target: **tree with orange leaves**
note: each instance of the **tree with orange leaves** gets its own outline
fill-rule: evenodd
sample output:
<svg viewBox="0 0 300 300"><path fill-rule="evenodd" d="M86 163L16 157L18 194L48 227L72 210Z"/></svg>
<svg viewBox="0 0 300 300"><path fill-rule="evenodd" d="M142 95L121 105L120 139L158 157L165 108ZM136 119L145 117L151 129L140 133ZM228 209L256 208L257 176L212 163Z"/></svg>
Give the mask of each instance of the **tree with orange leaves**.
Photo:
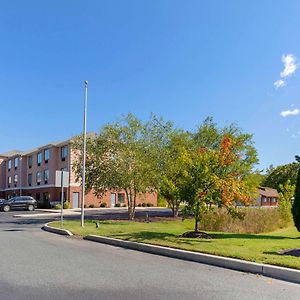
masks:
<svg viewBox="0 0 300 300"><path fill-rule="evenodd" d="M195 223L194 232L199 233L199 224L202 215L208 211L212 206L222 207L226 207L229 213L235 213L234 207L238 201L248 205L256 188L256 184L252 179L252 170L257 161L256 151L252 143L252 136L241 132L238 128L233 125L219 131L211 119L207 119L204 123L195 136L195 148L190 152L191 157L183 188L181 197L188 200L187 211L192 213L195 219ZM212 129L216 140L207 138ZM203 143L203 141L209 141L210 143Z"/></svg>

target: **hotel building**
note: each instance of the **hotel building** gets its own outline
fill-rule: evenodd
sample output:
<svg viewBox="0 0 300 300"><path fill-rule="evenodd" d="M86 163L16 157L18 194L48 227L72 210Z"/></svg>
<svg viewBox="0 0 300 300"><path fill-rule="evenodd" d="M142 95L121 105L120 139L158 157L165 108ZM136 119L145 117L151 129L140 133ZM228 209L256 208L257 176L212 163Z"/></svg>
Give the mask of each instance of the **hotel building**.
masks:
<svg viewBox="0 0 300 300"><path fill-rule="evenodd" d="M75 151L72 150L71 140L67 140L60 142L52 143L27 151L14 150L9 152L0 154L0 198L8 199L13 196L20 195L26 195L34 197L38 202L39 207L50 207L50 203L54 203L60 201L61 197L61 188L55 185L56 179L56 171L68 171L70 175L69 178L69 187L64 188L64 199L68 200L72 208L78 208L81 204L81 184L77 182L73 169L73 164L76 158ZM97 197L90 191L85 197L85 203L87 207L91 205L99 207L101 203L106 203L107 207L115 207L118 202L121 206L127 205L127 201L125 193L120 191L116 192L112 191L107 193L101 197ZM157 195L154 193L140 195L137 200L137 204L149 203L157 207Z"/></svg>

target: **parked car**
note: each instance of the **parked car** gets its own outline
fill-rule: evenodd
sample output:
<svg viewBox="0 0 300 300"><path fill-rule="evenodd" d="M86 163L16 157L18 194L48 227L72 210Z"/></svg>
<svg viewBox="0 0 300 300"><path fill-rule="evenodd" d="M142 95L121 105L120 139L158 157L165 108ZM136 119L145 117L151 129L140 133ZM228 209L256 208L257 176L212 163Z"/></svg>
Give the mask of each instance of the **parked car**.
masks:
<svg viewBox="0 0 300 300"><path fill-rule="evenodd" d="M17 197L13 197L7 200L1 199L0 202L0 210L7 212L11 210L12 209L23 209L27 210L32 211L37 208L37 202L33 197L27 196L15 196Z"/></svg>

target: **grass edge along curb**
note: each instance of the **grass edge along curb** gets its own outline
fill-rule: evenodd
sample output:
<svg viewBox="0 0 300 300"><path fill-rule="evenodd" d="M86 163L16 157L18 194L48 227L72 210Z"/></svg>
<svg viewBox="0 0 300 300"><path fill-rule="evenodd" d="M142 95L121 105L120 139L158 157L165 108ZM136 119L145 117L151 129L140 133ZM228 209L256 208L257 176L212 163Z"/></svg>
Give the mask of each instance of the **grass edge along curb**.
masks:
<svg viewBox="0 0 300 300"><path fill-rule="evenodd" d="M300 270L296 270L288 268L246 261L238 259L230 258L214 255L172 248L135 242L94 235L88 235L83 238L86 240L102 243L110 245L144 252L159 255L185 260L207 264L228 269L262 275L277 279L296 283L300 283Z"/></svg>
<svg viewBox="0 0 300 300"><path fill-rule="evenodd" d="M71 231L64 229L54 227L50 226L49 227L49 223L52 223L50 222L48 223L47 223L41 228L44 230L49 232L58 234L66 236L73 236L73 233Z"/></svg>

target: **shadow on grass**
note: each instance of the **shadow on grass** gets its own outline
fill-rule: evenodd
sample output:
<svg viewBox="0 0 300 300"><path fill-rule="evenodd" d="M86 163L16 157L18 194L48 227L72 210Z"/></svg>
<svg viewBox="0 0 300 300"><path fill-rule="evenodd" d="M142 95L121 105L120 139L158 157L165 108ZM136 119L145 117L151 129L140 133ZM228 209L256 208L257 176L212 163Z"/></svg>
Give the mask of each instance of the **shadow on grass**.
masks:
<svg viewBox="0 0 300 300"><path fill-rule="evenodd" d="M247 239L266 240L293 240L298 238L291 237L277 236L265 235L247 234L243 234L231 233L233 234L227 233L221 233L213 234L213 233L209 235L214 239Z"/></svg>
<svg viewBox="0 0 300 300"><path fill-rule="evenodd" d="M264 252L263 253L263 254L274 255L278 256L282 256L284 255L275 251L266 251Z"/></svg>
<svg viewBox="0 0 300 300"><path fill-rule="evenodd" d="M190 239L180 238L178 235L174 234L166 233L162 232L140 231L141 232L129 233L117 233L110 236L116 238L120 237L125 239L128 240L139 242L151 242L151 240L158 240L175 243L180 244L187 244L192 245L196 243L194 242L211 242L211 240L205 239Z"/></svg>

